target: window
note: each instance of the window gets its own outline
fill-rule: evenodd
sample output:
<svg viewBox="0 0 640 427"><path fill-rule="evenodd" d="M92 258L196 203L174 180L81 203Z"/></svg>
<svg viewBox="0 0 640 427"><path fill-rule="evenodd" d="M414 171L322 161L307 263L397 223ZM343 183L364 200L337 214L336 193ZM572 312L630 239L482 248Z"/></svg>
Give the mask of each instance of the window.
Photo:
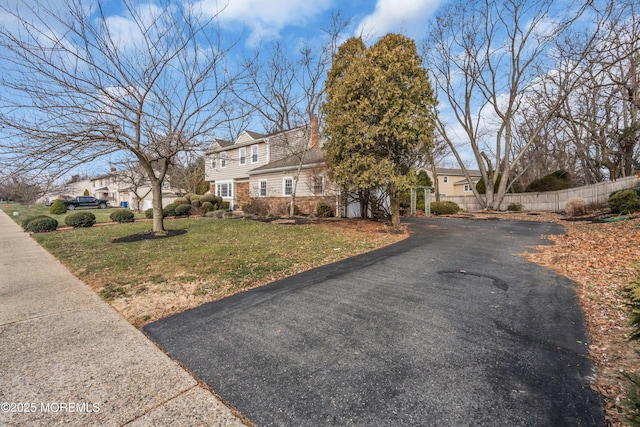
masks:
<svg viewBox="0 0 640 427"><path fill-rule="evenodd" d="M471 186L469 184L465 184L464 187L464 192L471 192L472 190L471 191Z"/></svg>
<svg viewBox="0 0 640 427"><path fill-rule="evenodd" d="M217 167L217 155L215 154L213 154L211 158L211 167L214 171Z"/></svg>
<svg viewBox="0 0 640 427"><path fill-rule="evenodd" d="M291 177L287 177L283 179L283 195L286 196L291 196L293 193L293 180Z"/></svg>
<svg viewBox="0 0 640 427"><path fill-rule="evenodd" d="M253 145L251 148L251 162L253 163L257 163L259 159L258 156L258 148L260 148L256 145Z"/></svg>
<svg viewBox="0 0 640 427"><path fill-rule="evenodd" d="M217 195L224 198L231 198L232 196L232 183L220 183L222 184L217 184Z"/></svg>
<svg viewBox="0 0 640 427"><path fill-rule="evenodd" d="M446 183L444 184L448 183L448 176L444 176L443 179L443 183Z"/></svg>
<svg viewBox="0 0 640 427"><path fill-rule="evenodd" d="M239 149L239 161L240 165L245 165L246 163L246 148L244 147Z"/></svg>
<svg viewBox="0 0 640 427"><path fill-rule="evenodd" d="M227 159L226 152L222 152L221 154L220 163L221 168L225 168L226 166L226 161Z"/></svg>
<svg viewBox="0 0 640 427"><path fill-rule="evenodd" d="M320 175L319 175L312 177L312 190L314 194L322 194L323 192L324 177Z"/></svg>
<svg viewBox="0 0 640 427"><path fill-rule="evenodd" d="M266 197L267 195L267 180L260 180L259 183L259 196L262 197Z"/></svg>

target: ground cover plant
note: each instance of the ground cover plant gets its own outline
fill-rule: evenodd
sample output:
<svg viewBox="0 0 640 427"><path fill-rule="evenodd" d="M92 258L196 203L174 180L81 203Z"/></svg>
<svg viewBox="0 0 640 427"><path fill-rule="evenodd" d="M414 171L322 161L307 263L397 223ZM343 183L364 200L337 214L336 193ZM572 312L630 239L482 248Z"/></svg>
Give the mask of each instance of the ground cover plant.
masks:
<svg viewBox="0 0 640 427"><path fill-rule="evenodd" d="M61 261L75 274L101 295L128 320L137 326L196 306L312 268L396 242L407 235L388 232L389 228L382 224L357 220L342 221L331 220L299 225L284 225L237 219L187 218L167 220L166 225L172 237L148 239L130 238L150 232L150 223L128 223L105 227L80 228L61 232L34 235L35 239Z"/></svg>

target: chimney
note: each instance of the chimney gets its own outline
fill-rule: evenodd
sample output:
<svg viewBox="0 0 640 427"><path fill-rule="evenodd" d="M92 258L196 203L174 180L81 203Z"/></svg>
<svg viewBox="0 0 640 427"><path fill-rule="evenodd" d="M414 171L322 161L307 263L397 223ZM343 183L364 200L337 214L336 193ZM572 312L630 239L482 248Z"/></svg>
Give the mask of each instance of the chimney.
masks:
<svg viewBox="0 0 640 427"><path fill-rule="evenodd" d="M317 116L313 115L311 118L311 148L319 148L319 124Z"/></svg>
<svg viewBox="0 0 640 427"><path fill-rule="evenodd" d="M115 173L116 172L116 168L115 167L111 167L110 170L111 173Z"/></svg>

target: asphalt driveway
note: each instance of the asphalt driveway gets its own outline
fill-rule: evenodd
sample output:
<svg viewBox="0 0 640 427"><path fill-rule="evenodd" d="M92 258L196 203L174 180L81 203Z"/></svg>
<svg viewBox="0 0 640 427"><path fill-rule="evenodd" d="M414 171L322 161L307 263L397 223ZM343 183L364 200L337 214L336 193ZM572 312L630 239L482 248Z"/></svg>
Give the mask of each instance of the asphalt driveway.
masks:
<svg viewBox="0 0 640 427"><path fill-rule="evenodd" d="M450 219L411 219L411 238L374 252L319 268L149 324L143 330L174 358L178 360L249 420L261 426L377 425L480 426L604 426L602 401L588 385L595 372L587 353L587 336L582 315L571 282L516 255L544 242L540 235L564 232L559 225L528 222L484 221Z"/></svg>

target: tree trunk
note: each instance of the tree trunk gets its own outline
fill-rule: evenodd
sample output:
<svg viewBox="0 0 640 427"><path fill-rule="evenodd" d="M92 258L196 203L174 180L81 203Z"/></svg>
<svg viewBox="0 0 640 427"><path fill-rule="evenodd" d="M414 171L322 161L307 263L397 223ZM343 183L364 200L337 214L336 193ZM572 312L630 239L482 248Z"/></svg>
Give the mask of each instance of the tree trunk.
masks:
<svg viewBox="0 0 640 427"><path fill-rule="evenodd" d="M398 191L393 185L388 187L388 192L390 200L391 220L392 226L397 229L401 228L400 227L400 205L398 195Z"/></svg>
<svg viewBox="0 0 640 427"><path fill-rule="evenodd" d="M433 178L433 183L435 195L435 198L436 202L440 202L439 181L438 182L437 169L435 163L431 162L430 165L431 170ZM425 207L426 205L426 199L425 201Z"/></svg>
<svg viewBox="0 0 640 427"><path fill-rule="evenodd" d="M164 219L162 203L162 186L160 182L152 182L152 190L153 196L152 200L153 208L153 232L156 233L164 232Z"/></svg>

